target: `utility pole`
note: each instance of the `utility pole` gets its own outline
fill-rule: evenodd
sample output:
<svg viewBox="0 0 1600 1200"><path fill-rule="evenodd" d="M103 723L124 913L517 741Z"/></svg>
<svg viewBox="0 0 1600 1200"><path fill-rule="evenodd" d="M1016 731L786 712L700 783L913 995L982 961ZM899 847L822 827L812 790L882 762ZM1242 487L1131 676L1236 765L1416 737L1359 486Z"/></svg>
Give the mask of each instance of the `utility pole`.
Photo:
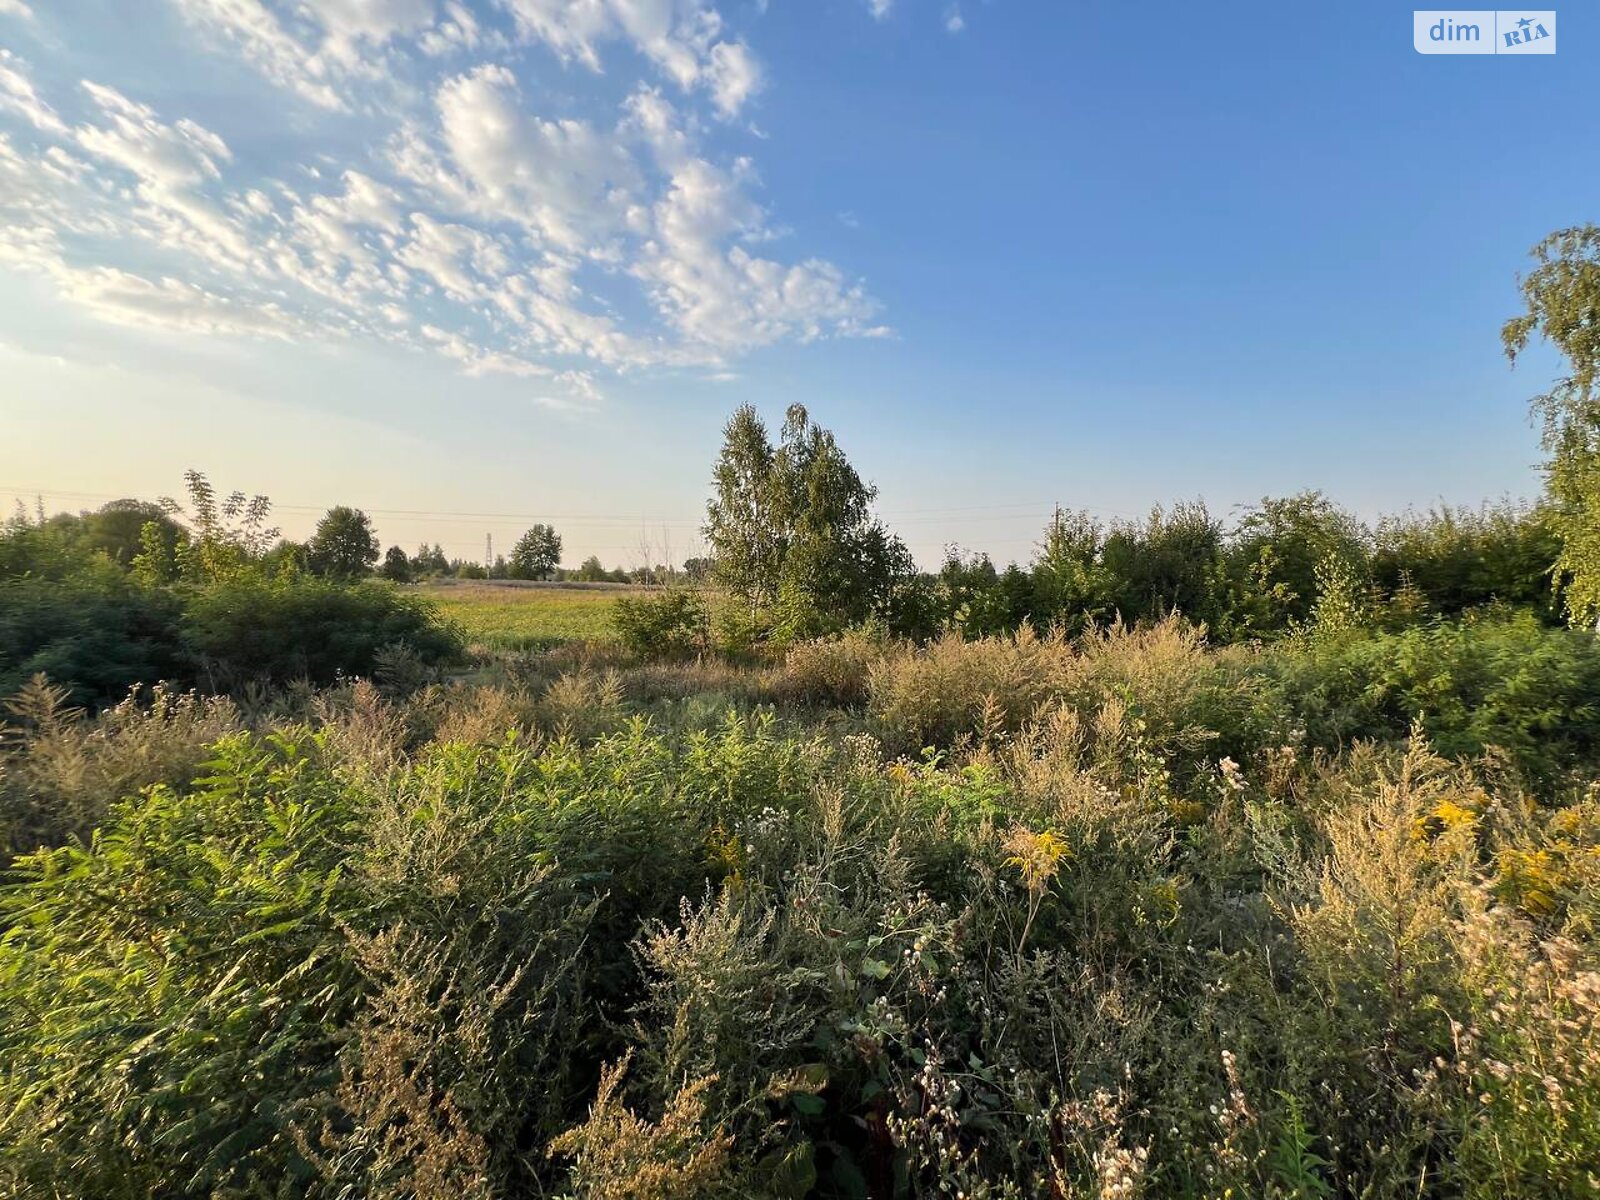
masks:
<svg viewBox="0 0 1600 1200"><path fill-rule="evenodd" d="M485 554L484 564L486 573L492 570L493 564L492 532L486 533Z"/></svg>

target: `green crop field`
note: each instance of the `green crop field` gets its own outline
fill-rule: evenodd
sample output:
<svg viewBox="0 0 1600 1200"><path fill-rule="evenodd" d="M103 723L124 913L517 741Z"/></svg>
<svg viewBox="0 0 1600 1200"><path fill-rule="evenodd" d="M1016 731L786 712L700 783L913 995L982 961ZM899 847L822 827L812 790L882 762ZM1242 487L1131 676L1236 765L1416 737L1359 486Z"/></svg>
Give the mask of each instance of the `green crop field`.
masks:
<svg viewBox="0 0 1600 1200"><path fill-rule="evenodd" d="M571 641L612 639L615 635L609 616L618 598L641 594L641 590L622 586L521 585L492 582L422 584L419 590L438 606L443 616L464 628L470 643L500 650L536 650Z"/></svg>

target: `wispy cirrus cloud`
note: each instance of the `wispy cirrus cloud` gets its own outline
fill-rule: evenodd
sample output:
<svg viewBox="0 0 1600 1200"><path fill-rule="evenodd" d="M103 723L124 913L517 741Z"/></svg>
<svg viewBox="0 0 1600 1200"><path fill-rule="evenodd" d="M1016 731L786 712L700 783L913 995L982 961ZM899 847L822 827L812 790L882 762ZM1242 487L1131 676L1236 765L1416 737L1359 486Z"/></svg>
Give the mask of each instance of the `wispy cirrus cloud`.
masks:
<svg viewBox="0 0 1600 1200"><path fill-rule="evenodd" d="M363 337L426 350L456 363L464 373L538 380L546 403L594 403L608 375L665 367L724 374L731 359L777 341L878 335L877 302L842 267L813 256L782 255L752 158L715 150L766 85L763 65L708 0L507 0L492 9L453 0L326 0L314 6L254 0L173 0L197 38L184 52L234 55L280 90L298 117L263 141L258 122L220 122L152 107L114 78L44 89L22 57L0 50L0 263L48 278L62 296L98 318L177 334L312 339ZM558 102L526 75L529 53L543 53L572 86ZM322 142L357 120L374 133L359 156L328 154Z"/></svg>

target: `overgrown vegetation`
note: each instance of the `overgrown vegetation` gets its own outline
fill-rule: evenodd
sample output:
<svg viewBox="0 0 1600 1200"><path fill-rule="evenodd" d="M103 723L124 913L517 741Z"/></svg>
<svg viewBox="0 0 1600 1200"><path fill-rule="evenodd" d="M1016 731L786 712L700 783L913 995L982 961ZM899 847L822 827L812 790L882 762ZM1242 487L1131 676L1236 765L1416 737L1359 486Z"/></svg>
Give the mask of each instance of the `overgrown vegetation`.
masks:
<svg viewBox="0 0 1600 1200"><path fill-rule="evenodd" d="M163 692L87 717L41 681L13 702L0 793L15 860L0 916L0 1172L12 1193L43 1196L256 1195L900 1196L1581 1195L1592 1192L1600 1085L1600 978L1593 939L1600 854L1593 713L1532 692L1596 669L1588 638L1518 618L1390 635L1434 639L1427 674L1351 724L1327 698L1349 661L1407 661L1356 636L1327 645L1213 650L1183 622L1067 638L946 639L922 648L874 636L794 646L782 671L573 659L503 660L492 679L400 693L364 682L262 695L246 707Z"/></svg>
<svg viewBox="0 0 1600 1200"><path fill-rule="evenodd" d="M614 639L486 648L448 677L460 636L411 593L362 579L377 551L355 509L330 518L307 562L265 526L270 506L191 480L190 504L14 521L0 540L0 839L10 862L0 906L0 1192L21 1197L735 1198L1537 1197L1600 1195L1600 642L1559 620L1593 616L1584 439L1593 374L1580 370L1548 399L1556 429L1551 506L1413 515L1369 529L1316 494L1266 501L1227 529L1196 504L1110 528L1059 512L1028 569L954 555L936 577L910 572L832 437L792 411L777 450L749 411L732 421L712 512L721 592L676 587L614 601ZM1542 327L1576 356L1592 351L1592 240L1549 242L1511 348Z"/></svg>
<svg viewBox="0 0 1600 1200"><path fill-rule="evenodd" d="M205 476L190 472L188 510L171 501L144 507L120 501L86 517L31 518L20 510L0 531L0 694L12 694L37 673L50 677L80 704L118 703L132 687L166 682L218 691L301 680L328 683L343 675L371 675L384 655L403 651L425 664L440 664L460 654L462 636L420 598L360 576L377 554L363 515L346 507L331 511L311 544L309 559L267 527L271 504L262 496L247 500L240 492L219 501ZM144 519L135 531L130 513Z"/></svg>

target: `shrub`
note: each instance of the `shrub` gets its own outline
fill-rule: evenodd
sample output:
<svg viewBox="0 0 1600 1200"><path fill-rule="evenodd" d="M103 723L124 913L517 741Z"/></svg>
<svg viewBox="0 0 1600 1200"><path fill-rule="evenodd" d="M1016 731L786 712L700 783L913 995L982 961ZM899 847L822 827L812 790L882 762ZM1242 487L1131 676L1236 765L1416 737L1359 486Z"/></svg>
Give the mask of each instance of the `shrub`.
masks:
<svg viewBox="0 0 1600 1200"><path fill-rule="evenodd" d="M1408 585L1420 592L1432 610L1450 615L1495 601L1531 607L1548 621L1560 615L1550 574L1562 547L1546 511L1504 502L1475 510L1443 506L1421 515L1412 511L1379 524L1372 570L1380 586L1393 593Z"/></svg>
<svg viewBox="0 0 1600 1200"><path fill-rule="evenodd" d="M74 704L114 703L137 684L188 678L189 664L180 632L179 604L170 593L137 587L109 566L57 581L28 577L0 581L0 695L11 695L35 674L44 674L68 689Z"/></svg>
<svg viewBox="0 0 1600 1200"><path fill-rule="evenodd" d="M612 610L613 625L626 648L639 657L688 657L704 650L708 642L707 612L699 596L691 590L671 588L652 596L618 599Z"/></svg>
<svg viewBox="0 0 1600 1200"><path fill-rule="evenodd" d="M156 784L188 785L199 773L211 743L240 726L238 711L229 701L178 692L160 683L148 692L135 688L122 702L89 719L82 710L68 707L69 692L39 675L5 704L11 722L0 726L0 854L19 853L43 845L58 845L69 838L87 839L115 802Z"/></svg>
<svg viewBox="0 0 1600 1200"><path fill-rule="evenodd" d="M562 675L549 686L538 705L541 722L557 735L588 739L616 729L623 722L623 689L620 675L614 670L597 672L582 668L577 671Z"/></svg>
<svg viewBox="0 0 1600 1200"><path fill-rule="evenodd" d="M1600 1161L1600 971L1588 946L1563 935L1541 939L1530 924L1504 909L1478 904L1469 911L1460 930L1466 1003L1452 1029L1455 1053L1426 1074L1419 1106L1438 1115L1449 1129L1454 1151L1442 1162L1443 1174L1466 1197L1481 1200L1513 1195L1591 1196L1596 1191L1595 1163Z"/></svg>
<svg viewBox="0 0 1600 1200"><path fill-rule="evenodd" d="M886 640L880 631L858 629L849 631L837 638L795 643L789 647L785 655L780 690L785 697L807 703L852 707L863 702L867 697L871 668L888 650Z"/></svg>
<svg viewBox="0 0 1600 1200"><path fill-rule="evenodd" d="M404 643L421 663L436 663L458 655L463 644L459 631L441 621L426 600L381 583L347 584L305 577L271 580L246 575L199 588L186 595L184 636L204 675L220 687L237 686L252 680L282 682L300 678L327 684L342 675L370 675L381 662L380 651Z"/></svg>
<svg viewBox="0 0 1600 1200"><path fill-rule="evenodd" d="M804 688L842 693L857 661L871 663L866 715L729 711L717 697L783 695L788 667L749 671L719 659L631 666L579 650L503 665L504 686L433 684L402 695L368 682L292 686L250 712L267 731L238 733L224 704L179 718L180 699L96 721L65 714L60 692L37 692L0 760L0 789L42 779L64 796L117 793L89 840L18 860L0 902L0 1193L82 1200L282 1195L481 1200L509 1196L1406 1196L1584 1196L1596 1154L1600 789L1547 789L1538 806L1505 771L1438 757L1422 739L1311 754L1279 741L1280 653L1304 668L1342 662L1343 635L1270 651L1208 650L1198 630L1176 621L1085 636L877 646L867 637L795 649ZM1492 621L1462 628L1461 636L1507 637ZM574 736L532 735L530 721Z"/></svg>
<svg viewBox="0 0 1600 1200"><path fill-rule="evenodd" d="M868 668L869 709L887 741L894 748L914 751L925 746L948 746L960 738L1015 729L1046 700L1057 695L1072 670L1073 649L1063 637L1040 637L1026 627L1016 636L965 641L950 633L924 647L897 646Z"/></svg>
<svg viewBox="0 0 1600 1200"><path fill-rule="evenodd" d="M1260 664L1274 682L1282 706L1302 723L1311 744L1334 749L1360 738L1403 739L1415 721L1446 757L1481 754L1491 746L1507 751L1518 767L1543 781L1578 764L1593 762L1600 749L1600 643L1590 633L1544 627L1533 614L1491 614L1472 620L1434 623L1393 633L1351 632L1335 638L1298 643L1270 652Z"/></svg>
<svg viewBox="0 0 1600 1200"><path fill-rule="evenodd" d="M1130 628L1119 625L1086 632L1078 641L1078 654L1063 696L1086 718L1092 718L1110 701L1117 700L1137 723L1145 745L1172 765L1193 768L1227 757L1245 761L1273 737L1278 721L1270 706L1268 690L1253 673L1254 653L1240 647L1219 653L1208 649L1203 630L1175 616L1152 625Z"/></svg>

